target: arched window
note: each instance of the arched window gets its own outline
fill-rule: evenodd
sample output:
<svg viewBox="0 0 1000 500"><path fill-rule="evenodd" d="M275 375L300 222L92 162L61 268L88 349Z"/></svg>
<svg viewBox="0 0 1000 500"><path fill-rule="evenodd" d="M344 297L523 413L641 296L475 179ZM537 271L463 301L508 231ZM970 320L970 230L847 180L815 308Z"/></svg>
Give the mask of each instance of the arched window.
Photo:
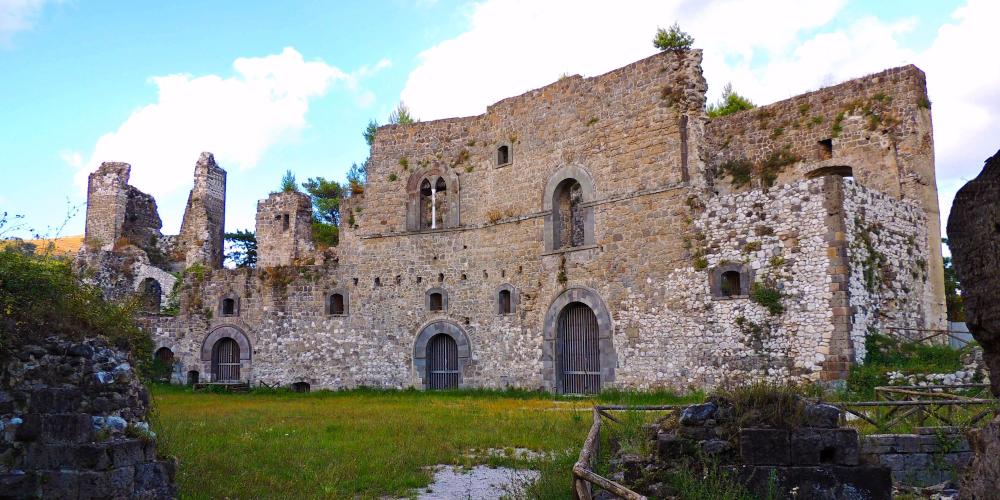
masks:
<svg viewBox="0 0 1000 500"><path fill-rule="evenodd" d="M158 281L151 277L143 280L141 287L143 309L148 312L157 313L161 310L162 288Z"/></svg>
<svg viewBox="0 0 1000 500"><path fill-rule="evenodd" d="M411 176L407 186L408 195L406 224L407 230L415 231L456 227L459 225L459 212L458 179L456 174L438 167L415 171Z"/></svg>
<svg viewBox="0 0 1000 500"><path fill-rule="evenodd" d="M443 294L434 292L430 294L429 299L429 310L434 311L443 311Z"/></svg>
<svg viewBox="0 0 1000 500"><path fill-rule="evenodd" d="M507 145L501 145L497 150L497 165L502 166L510 163L510 147Z"/></svg>
<svg viewBox="0 0 1000 500"><path fill-rule="evenodd" d="M720 288L722 296L731 296L740 295L742 290L741 283L741 276L739 272L734 270L723 272L721 276Z"/></svg>
<svg viewBox="0 0 1000 500"><path fill-rule="evenodd" d="M555 219L558 237L558 248L567 248L580 246L584 245L584 222L581 204L582 198L582 185L574 179L567 179L561 183L557 189L554 209L557 213Z"/></svg>
<svg viewBox="0 0 1000 500"><path fill-rule="evenodd" d="M342 316L347 314L347 304L345 296L343 293L337 292L329 295L328 302L328 308L327 310L329 315Z"/></svg>
<svg viewBox="0 0 1000 500"><path fill-rule="evenodd" d="M594 200L594 185L589 174L582 167L570 166L561 169L554 174L547 184L543 208L549 212L545 217L545 249L551 251L594 245L594 208L586 204Z"/></svg>
<svg viewBox="0 0 1000 500"><path fill-rule="evenodd" d="M506 283L497 288L495 297L496 303L496 313L500 315L507 315L512 314L516 311L517 295L515 288L511 285Z"/></svg>
<svg viewBox="0 0 1000 500"><path fill-rule="evenodd" d="M222 316L234 316L236 313L236 300L233 298L222 298Z"/></svg>
<svg viewBox="0 0 1000 500"><path fill-rule="evenodd" d="M212 369L213 381L218 382L235 382L240 380L240 347L234 339L227 337L223 337L216 342L213 348L212 357Z"/></svg>
<svg viewBox="0 0 1000 500"><path fill-rule="evenodd" d="M174 365L174 355L170 348L162 347L155 351L154 356L153 370L154 377L162 381L169 381Z"/></svg>
<svg viewBox="0 0 1000 500"><path fill-rule="evenodd" d="M498 297L499 303L499 314L510 314L512 311L511 296L511 292L508 290L501 290Z"/></svg>

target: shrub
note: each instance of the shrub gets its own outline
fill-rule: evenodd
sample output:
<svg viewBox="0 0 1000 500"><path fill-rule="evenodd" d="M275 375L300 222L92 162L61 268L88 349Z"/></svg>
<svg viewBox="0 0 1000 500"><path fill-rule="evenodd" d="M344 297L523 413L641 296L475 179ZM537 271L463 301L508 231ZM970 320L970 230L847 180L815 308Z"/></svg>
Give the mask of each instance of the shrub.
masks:
<svg viewBox="0 0 1000 500"><path fill-rule="evenodd" d="M691 35L681 30L678 23L675 22L667 31L659 27L653 40L653 46L662 51L682 51L690 49L694 40Z"/></svg>
<svg viewBox="0 0 1000 500"><path fill-rule="evenodd" d="M716 118L736 113L740 111L752 109L757 106L746 97L740 95L734 91L731 83L727 83L724 89L720 100L715 104L709 104L706 110L709 118Z"/></svg>
<svg viewBox="0 0 1000 500"><path fill-rule="evenodd" d="M784 308L781 302L782 294L777 288L757 282L751 286L750 297L752 301L759 304L764 307L773 315L779 315L784 312Z"/></svg>
<svg viewBox="0 0 1000 500"><path fill-rule="evenodd" d="M862 365L852 367L847 382L847 388L850 393L867 399L874 398L874 387L888 384L888 372L896 371L908 374L923 373L947 373L962 369L963 365L961 358L964 351L953 349L946 345L933 345L915 341L902 340L882 334L872 329L865 337L866 354Z"/></svg>
<svg viewBox="0 0 1000 500"><path fill-rule="evenodd" d="M152 342L149 336L135 325L132 315L139 303L133 300L121 305L105 301L99 289L82 283L75 277L68 261L41 256L28 255L12 252L0 252L0 311L4 312L0 324L0 357L4 357L28 339L36 339L55 334L76 341L87 337L104 336L115 345L132 351L134 361L140 374L148 375L151 362Z"/></svg>

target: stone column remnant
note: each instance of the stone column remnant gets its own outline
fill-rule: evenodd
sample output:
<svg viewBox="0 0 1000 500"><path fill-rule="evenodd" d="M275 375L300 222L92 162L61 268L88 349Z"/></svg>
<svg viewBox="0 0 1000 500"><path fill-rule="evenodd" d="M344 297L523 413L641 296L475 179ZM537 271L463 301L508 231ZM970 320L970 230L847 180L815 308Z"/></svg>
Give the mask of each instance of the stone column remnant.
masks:
<svg viewBox="0 0 1000 500"><path fill-rule="evenodd" d="M111 249L122 234L128 202L128 184L131 166L127 163L113 162L104 162L97 170L89 175L88 184L87 207L85 229L85 240L89 246L104 249Z"/></svg>
<svg viewBox="0 0 1000 500"><path fill-rule="evenodd" d="M312 239L312 205L309 196L303 193L293 191L273 193L266 199L258 202L256 221L256 235L258 243L258 267L262 268L276 266L296 264L310 256L314 249Z"/></svg>
<svg viewBox="0 0 1000 500"><path fill-rule="evenodd" d="M179 249L184 252L185 265L203 264L212 268L221 268L224 256L223 250L224 240L225 217L226 171L217 165L211 152L202 152L194 170L194 186L190 192L184 215L178 240Z"/></svg>

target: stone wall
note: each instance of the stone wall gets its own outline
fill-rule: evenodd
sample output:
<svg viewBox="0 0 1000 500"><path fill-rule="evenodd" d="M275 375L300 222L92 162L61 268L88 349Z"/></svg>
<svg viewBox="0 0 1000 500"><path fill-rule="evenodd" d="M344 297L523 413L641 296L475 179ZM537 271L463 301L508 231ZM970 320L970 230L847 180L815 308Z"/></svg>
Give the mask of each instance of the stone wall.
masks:
<svg viewBox="0 0 1000 500"><path fill-rule="evenodd" d="M919 299L928 295L931 285L930 251L923 243L928 226L924 212L917 203L908 200L900 201L883 193L871 190L849 180L845 184L844 209L846 227L845 231L850 265L849 285L852 320L851 338L856 354L855 362L861 362L865 356L864 336L872 331L904 335L915 339L926 337L925 319L934 312L927 310L927 302Z"/></svg>
<svg viewBox="0 0 1000 500"><path fill-rule="evenodd" d="M194 171L194 186L190 192L176 245L176 252L183 255L182 260L187 267L200 263L215 268L222 267L225 226L225 206L226 172L215 163L214 156L210 153L205 152L200 155Z"/></svg>
<svg viewBox="0 0 1000 500"><path fill-rule="evenodd" d="M308 195L298 192L278 192L270 195L267 199L259 201L257 207L256 226L258 265L263 268L275 266L285 266L302 263L313 256L312 232L312 204Z"/></svg>
<svg viewBox="0 0 1000 500"><path fill-rule="evenodd" d="M128 163L105 162L94 172L89 175L88 184L87 207L85 229L85 241L90 247L110 249L114 246L122 234L123 226L126 220L126 212L128 204L128 183L131 167Z"/></svg>
<svg viewBox="0 0 1000 500"><path fill-rule="evenodd" d="M713 185L720 192L743 188L733 186L732 177L723 172L726 162L745 161L756 170L752 183L758 186L769 163L778 183L845 166L850 168L858 184L897 199L913 200L924 210L926 229L921 246L928 249L928 284L919 300L924 302L924 328L946 328L940 234L940 220L935 176L931 119L924 72L911 65L892 69L811 92L751 110L712 120L706 126L707 142L713 146L706 154L710 172L717 177ZM786 165L775 154L782 151L796 161Z"/></svg>
<svg viewBox="0 0 1000 500"><path fill-rule="evenodd" d="M149 401L148 392L137 379L128 356L99 339L76 342L50 337L21 347L11 357L0 362L0 496L7 498L172 498L177 496L174 483L175 461L157 458L155 435L150 431L146 418Z"/></svg>
<svg viewBox="0 0 1000 500"><path fill-rule="evenodd" d="M973 455L966 437L956 428L940 427L936 428L918 428L916 434L885 434L861 436L861 457L864 462L885 466L891 469L893 481L911 486L926 486L938 484L947 481L957 481L971 462Z"/></svg>

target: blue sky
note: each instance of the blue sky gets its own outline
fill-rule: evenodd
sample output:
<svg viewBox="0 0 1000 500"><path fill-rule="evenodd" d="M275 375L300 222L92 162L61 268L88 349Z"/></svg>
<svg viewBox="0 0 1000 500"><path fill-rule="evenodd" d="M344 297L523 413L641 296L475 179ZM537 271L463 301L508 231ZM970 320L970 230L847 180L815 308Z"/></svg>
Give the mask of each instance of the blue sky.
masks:
<svg viewBox="0 0 1000 500"><path fill-rule="evenodd" d="M654 29L679 21L705 51L705 72L713 98L727 81L760 104L889 67L913 62L927 72L934 114L939 188L945 205L964 179L972 178L999 145L992 133L1000 123L1000 68L983 48L995 45L987 20L1000 16L999 2L984 0L899 1L775 0L760 2L670 0L622 2L486 0L481 2L431 0L371 2L151 2L0 0L0 210L26 215L26 222L42 232L64 220L67 204L82 204L87 173L103 161L131 162L133 185L157 197L165 233L177 232L198 152L211 150L228 173L227 229L252 228L256 200L275 188L285 169L293 169L300 181L316 175L342 180L349 166L367 156L361 131L371 117L382 121L401 98L423 119L480 113L492 102L554 81L561 73L595 75L651 54ZM76 216L62 234L82 234L83 215Z"/></svg>

